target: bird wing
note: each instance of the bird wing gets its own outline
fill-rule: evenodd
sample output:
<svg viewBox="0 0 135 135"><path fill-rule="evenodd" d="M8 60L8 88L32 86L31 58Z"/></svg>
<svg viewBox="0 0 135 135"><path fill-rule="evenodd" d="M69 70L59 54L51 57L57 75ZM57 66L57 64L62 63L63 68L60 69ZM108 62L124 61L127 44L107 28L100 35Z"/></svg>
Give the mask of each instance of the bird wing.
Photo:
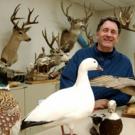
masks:
<svg viewBox="0 0 135 135"><path fill-rule="evenodd" d="M109 75L105 75L103 76L97 77L91 80L90 81L91 85L94 86L103 87L117 89L124 93L134 96L135 96L135 80L130 78L124 77L116 77Z"/></svg>
<svg viewBox="0 0 135 135"><path fill-rule="evenodd" d="M79 94L77 92L73 90L76 87L69 87L71 88L64 89L56 92L51 95L40 103L28 116L25 120L26 121L48 121L46 122L53 121L63 119L69 117L73 114L78 110L80 110L80 108L79 108L81 105L80 97L77 98L77 93L79 97Z"/></svg>

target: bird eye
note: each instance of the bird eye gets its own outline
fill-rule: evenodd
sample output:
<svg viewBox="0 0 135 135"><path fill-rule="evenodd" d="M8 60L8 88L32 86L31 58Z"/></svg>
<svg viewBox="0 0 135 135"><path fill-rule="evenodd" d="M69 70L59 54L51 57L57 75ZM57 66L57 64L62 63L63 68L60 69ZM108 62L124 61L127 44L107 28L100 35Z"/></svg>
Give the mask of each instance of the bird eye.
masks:
<svg viewBox="0 0 135 135"><path fill-rule="evenodd" d="M96 63L96 61L93 62Z"/></svg>

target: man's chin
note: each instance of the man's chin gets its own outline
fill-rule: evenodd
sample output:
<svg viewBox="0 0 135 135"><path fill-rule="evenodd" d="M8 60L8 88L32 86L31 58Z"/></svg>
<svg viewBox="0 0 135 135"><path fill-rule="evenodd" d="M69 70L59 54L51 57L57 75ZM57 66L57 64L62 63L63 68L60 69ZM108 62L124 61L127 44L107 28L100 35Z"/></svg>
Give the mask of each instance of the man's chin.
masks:
<svg viewBox="0 0 135 135"><path fill-rule="evenodd" d="M111 52L113 50L113 46L111 45L106 45L102 46L103 51L102 49L102 51L107 52Z"/></svg>
<svg viewBox="0 0 135 135"><path fill-rule="evenodd" d="M111 48L110 49L114 47L113 45L108 43L109 44L105 43L107 44L103 44L104 49L105 48L109 48L107 49Z"/></svg>

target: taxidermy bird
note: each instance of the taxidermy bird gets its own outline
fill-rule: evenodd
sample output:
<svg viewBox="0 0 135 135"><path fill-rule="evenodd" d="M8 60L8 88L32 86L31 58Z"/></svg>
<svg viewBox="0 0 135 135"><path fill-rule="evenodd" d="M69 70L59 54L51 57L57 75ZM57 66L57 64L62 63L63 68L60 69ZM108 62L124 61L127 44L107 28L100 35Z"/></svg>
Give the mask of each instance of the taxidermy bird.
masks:
<svg viewBox="0 0 135 135"><path fill-rule="evenodd" d="M21 120L21 112L18 104L16 100L12 94L11 94L9 90L10 86L9 84L8 86L7 72L1 72L3 71L2 69L4 68L0 68L0 135L18 135L20 130Z"/></svg>
<svg viewBox="0 0 135 135"><path fill-rule="evenodd" d="M98 116L96 115L92 116L93 125L91 129L90 130L91 135L120 135L121 132L123 127L122 121L120 117L116 112L116 102L114 100L110 100L108 103L108 112L109 114L107 115L103 114Z"/></svg>
<svg viewBox="0 0 135 135"><path fill-rule="evenodd" d="M117 77L109 75L102 75L104 76L100 76L95 78L91 80L90 79L91 85L92 86L97 86L101 87L112 88L118 90L120 90L122 92L130 95L135 96L135 82L134 78L122 77Z"/></svg>
<svg viewBox="0 0 135 135"><path fill-rule="evenodd" d="M123 126L121 118L116 112L116 106L117 106L115 101L114 100L110 100L108 103L108 112L110 113L109 116L106 117L100 124L99 129L100 135L120 135L120 134L122 130Z"/></svg>
<svg viewBox="0 0 135 135"><path fill-rule="evenodd" d="M40 103L35 109L30 112L26 118L22 121L22 125L21 128L22 130L29 127L43 124L47 124L43 126L46 126L51 127L61 125L66 125L69 127L70 131L70 135L73 135L74 124L76 121L77 123L79 119L82 119L89 116L93 111L95 103L93 92L90 85L88 76L87 74L88 70L97 70L101 69L98 65L97 61L95 59L91 58L86 58L88 59L83 60L80 65L78 70L78 74L77 79L74 85L73 86L68 88L62 89L54 93Z"/></svg>
<svg viewBox="0 0 135 135"><path fill-rule="evenodd" d="M19 106L17 102L13 96L8 89L10 87L0 87L0 135L18 135L20 130L21 120L21 115Z"/></svg>

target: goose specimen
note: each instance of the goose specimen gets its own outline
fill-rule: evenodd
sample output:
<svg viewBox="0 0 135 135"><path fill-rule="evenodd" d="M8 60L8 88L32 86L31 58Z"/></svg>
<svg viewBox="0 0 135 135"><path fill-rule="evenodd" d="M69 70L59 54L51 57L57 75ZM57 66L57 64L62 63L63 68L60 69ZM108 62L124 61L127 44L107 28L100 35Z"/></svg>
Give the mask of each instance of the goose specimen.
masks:
<svg viewBox="0 0 135 135"><path fill-rule="evenodd" d="M98 65L97 61L95 59L91 58L86 58L88 59L83 60L80 65L78 70L78 74L77 79L74 85L73 86L68 88L62 89L54 93L40 103L35 109L31 111L28 115L22 122L21 128L22 130L29 127L38 125L45 124L51 127L61 125L66 125L68 126L70 130L70 134L73 135L74 123L75 122L90 115L93 111L95 103L93 92L90 85L88 76L87 74L88 70L97 70L101 69Z"/></svg>
<svg viewBox="0 0 135 135"><path fill-rule="evenodd" d="M117 77L109 75L105 75L101 76L94 78L91 80L90 79L91 85L92 86L96 86L110 88L117 89L124 93L134 96L135 96L135 82L134 78L121 77Z"/></svg>
<svg viewBox="0 0 135 135"><path fill-rule="evenodd" d="M10 92L10 91L6 90L9 88L7 87L0 87L0 135L19 135L20 128L21 122L21 112L18 104L16 100Z"/></svg>

